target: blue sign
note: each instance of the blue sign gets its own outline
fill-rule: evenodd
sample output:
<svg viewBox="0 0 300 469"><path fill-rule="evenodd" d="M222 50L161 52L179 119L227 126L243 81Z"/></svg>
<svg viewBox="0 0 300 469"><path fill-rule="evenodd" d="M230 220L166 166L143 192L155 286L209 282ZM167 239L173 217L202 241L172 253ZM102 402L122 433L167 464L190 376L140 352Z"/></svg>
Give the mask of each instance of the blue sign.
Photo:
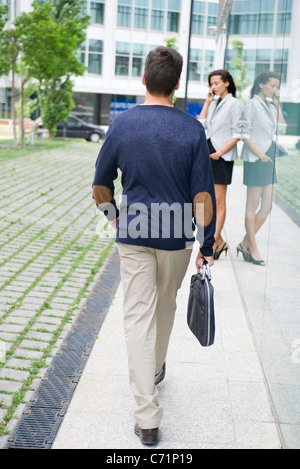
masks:
<svg viewBox="0 0 300 469"><path fill-rule="evenodd" d="M136 106L137 104L137 99L116 98L112 98L111 100L110 109L110 120L112 120L119 114Z"/></svg>

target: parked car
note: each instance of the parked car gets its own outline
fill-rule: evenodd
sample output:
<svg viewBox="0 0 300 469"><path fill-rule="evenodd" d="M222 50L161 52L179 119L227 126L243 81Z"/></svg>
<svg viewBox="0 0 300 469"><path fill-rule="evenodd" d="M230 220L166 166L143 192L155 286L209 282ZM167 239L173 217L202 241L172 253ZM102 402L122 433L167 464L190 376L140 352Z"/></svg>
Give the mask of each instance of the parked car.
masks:
<svg viewBox="0 0 300 469"><path fill-rule="evenodd" d="M91 124L85 122L76 116L72 114L67 118L67 122L58 123L56 136L60 137L83 138L87 140L87 141L96 142L96 143L105 138L105 131L101 127Z"/></svg>

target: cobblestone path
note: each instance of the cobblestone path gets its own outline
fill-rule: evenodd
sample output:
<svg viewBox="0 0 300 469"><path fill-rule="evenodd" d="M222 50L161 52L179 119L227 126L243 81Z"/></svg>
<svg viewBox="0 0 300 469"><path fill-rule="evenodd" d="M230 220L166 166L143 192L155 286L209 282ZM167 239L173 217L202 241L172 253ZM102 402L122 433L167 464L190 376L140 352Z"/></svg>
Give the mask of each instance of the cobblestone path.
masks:
<svg viewBox="0 0 300 469"><path fill-rule="evenodd" d="M91 195L91 188L95 162L99 147L84 141L68 144L67 149L47 151L9 160L0 160L0 443L12 431L26 404L30 399L81 308L82 304L92 288L95 277L114 243L114 234L106 230L105 221L96 210Z"/></svg>

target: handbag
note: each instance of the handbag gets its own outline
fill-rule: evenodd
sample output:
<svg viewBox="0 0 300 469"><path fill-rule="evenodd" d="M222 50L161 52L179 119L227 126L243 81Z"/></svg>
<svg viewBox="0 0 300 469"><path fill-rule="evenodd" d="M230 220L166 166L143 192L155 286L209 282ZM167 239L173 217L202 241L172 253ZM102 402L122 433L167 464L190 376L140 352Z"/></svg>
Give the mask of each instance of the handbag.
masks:
<svg viewBox="0 0 300 469"><path fill-rule="evenodd" d="M190 329L203 347L211 346L214 342L215 334L215 322L214 299L214 289L211 280L211 273L208 264L204 264L202 269L198 270L197 274L192 275L191 279L189 296L188 300L187 317L187 322Z"/></svg>

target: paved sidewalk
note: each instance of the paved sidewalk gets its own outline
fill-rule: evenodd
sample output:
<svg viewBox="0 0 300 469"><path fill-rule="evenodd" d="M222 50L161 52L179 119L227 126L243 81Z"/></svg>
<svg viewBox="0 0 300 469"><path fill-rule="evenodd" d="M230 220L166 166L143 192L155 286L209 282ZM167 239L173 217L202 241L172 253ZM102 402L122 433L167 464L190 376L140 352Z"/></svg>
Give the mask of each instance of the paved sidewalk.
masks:
<svg viewBox="0 0 300 469"><path fill-rule="evenodd" d="M178 297L178 309L168 355L166 379L159 385L159 395L164 408L164 416L161 427L161 440L156 449L183 449L280 448L281 445L260 366L244 312L232 267L231 260L227 258L220 261L213 271L213 283L216 290L216 316L217 328L215 345L206 349L200 346L186 325L186 307L190 276L194 271L192 260ZM144 447L133 433L134 420L132 414L134 405L128 381L126 349L124 339L122 315L122 287L120 286L116 294L57 436L52 449L139 449Z"/></svg>
<svg viewBox="0 0 300 469"><path fill-rule="evenodd" d="M224 233L230 245L229 257L222 256L212 269L215 292L217 331L215 345L206 349L201 347L186 325L186 308L190 278L194 270L195 252L178 297L178 308L168 356L166 378L159 386L159 395L164 408L160 442L156 449L248 449L253 448L278 449L284 446L282 438L283 431L290 448L299 445L299 418L297 399L300 381L299 366L291 362L290 345L300 332L296 305L300 303L297 289L299 248L299 229L278 206L274 207L270 224L266 224L259 237L262 253L268 256L268 268L259 268L236 258L234 247L242 238L245 194L241 184L242 168L236 166L233 185L228 194L228 215ZM133 432L134 421L133 414L134 404L128 382L127 360L122 319L122 287L119 285L71 400L63 417L55 439L51 444L53 449L140 449L145 448ZM86 302L94 295L95 268L91 268L88 299L73 304L71 324L63 330L37 378L38 383L64 340ZM29 306L20 311L35 310L34 320L19 339L23 339L44 316L57 320L57 310L51 302L51 308L33 308L34 302L28 302ZM280 298L278 294L278 267L277 252L280 256L282 273L292 270L292 281L286 275L284 288L289 289L288 302L283 319ZM13 419L15 423L35 395L33 383L30 388L31 395L24 399ZM74 166L90 173L93 158L84 161L81 167L79 155L74 160ZM13 311L20 310L20 306L11 303L0 324L5 324ZM103 240L99 238L87 259L94 260ZM89 228L83 233L91 235L98 218L86 218ZM286 241L288 236L292 237L292 254L287 258ZM85 193L84 197L86 216L90 201ZM80 267L85 269L85 258L80 258ZM7 363L5 369L21 370ZM15 376L11 382L3 379L0 383L19 382ZM287 318L292 325L292 331L285 326ZM67 222L73 220L74 214L66 215ZM17 202L13 210L23 212ZM66 199L74 192L75 182ZM39 299L39 293L30 297ZM63 308L60 303L60 311L68 312ZM59 226L56 217L54 226ZM70 270L79 273L78 268ZM58 203L56 209L61 214ZM45 335L42 341L48 342Z"/></svg>
<svg viewBox="0 0 300 469"><path fill-rule="evenodd" d="M256 267L235 258L232 248L229 257L221 257L212 269L215 292L217 330L215 345L206 349L201 347L187 327L186 320L186 309L190 278L194 271L195 251L178 297L178 308L168 356L166 378L159 386L159 395L164 408L164 415L161 427L161 439L156 449L278 449L283 446L270 397L249 316L236 268L236 263L257 275ZM53 445L53 449L140 449L144 447L133 433L134 420L133 415L134 403L128 383L127 360L122 317L122 287L119 286L89 359ZM242 218L230 217L230 234L232 246L242 234ZM237 204L241 214L244 208L244 197L236 198L236 189L228 196L235 214ZM236 173L240 184L241 168L236 168ZM277 206L276 213L285 217ZM265 276L264 270L257 274ZM259 305L263 313L264 304Z"/></svg>

